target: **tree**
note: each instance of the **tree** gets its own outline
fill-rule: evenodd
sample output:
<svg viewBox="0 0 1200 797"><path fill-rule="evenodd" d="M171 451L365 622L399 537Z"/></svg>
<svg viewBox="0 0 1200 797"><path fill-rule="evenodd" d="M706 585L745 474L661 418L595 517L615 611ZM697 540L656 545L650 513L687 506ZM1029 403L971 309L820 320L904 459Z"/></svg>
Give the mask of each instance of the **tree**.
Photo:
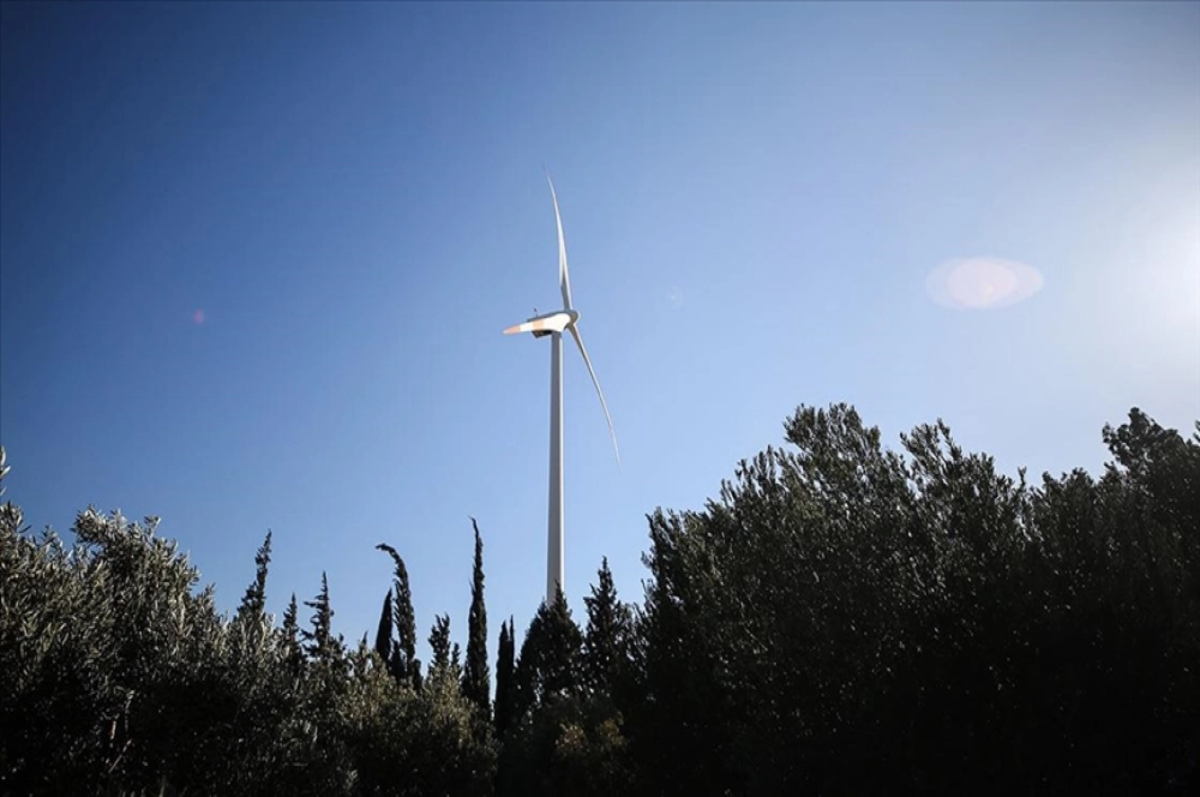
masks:
<svg viewBox="0 0 1200 797"><path fill-rule="evenodd" d="M262 545L258 550L255 556L256 574L255 579L247 589L237 610L236 617L244 621L257 620L263 617L265 613L265 588L270 560L272 532L268 531Z"/></svg>
<svg viewBox="0 0 1200 797"><path fill-rule="evenodd" d="M1169 780L1187 784L1200 743L1200 689L1187 661L1200 660L1195 527L1200 527L1200 448L1134 410L1128 424L1104 431L1116 461L1098 482L1081 472L1045 479L1040 491L997 471L991 456L963 451L940 420L901 436L902 453L883 450L878 429L865 426L853 408L838 404L826 409L800 408L785 425L788 449L770 448L740 466L703 510L651 515L650 578L635 647L641 693L629 726L644 785L654 792L705 791L757 793L912 791L937 795L977 791L983 781L996 793L1105 791L1159 792Z"/></svg>
<svg viewBox="0 0 1200 797"><path fill-rule="evenodd" d="M305 652L316 661L329 662L333 660L340 648L338 640L334 638L332 631L332 618L335 613L331 606L326 573L323 571L321 590L313 601L306 601L304 605L315 610L311 620L312 630L301 629L301 637L305 644Z"/></svg>
<svg viewBox="0 0 1200 797"><path fill-rule="evenodd" d="M621 714L614 709L610 696L588 692L581 653L583 637L572 618L561 589L551 605L542 605L529 627L515 671L516 706L504 737L504 748L498 772L498 788L503 794L538 795L576 794L595 795L627 793L634 787Z"/></svg>
<svg viewBox="0 0 1200 797"><path fill-rule="evenodd" d="M475 540L472 589L468 623L468 638L462 690L465 697L477 705L483 717L490 717L490 694L491 690L489 668L487 657L487 619L484 598L483 546L476 521L471 517Z"/></svg>
<svg viewBox="0 0 1200 797"><path fill-rule="evenodd" d="M251 634L243 620L263 612L270 534L256 556L256 576L230 623L174 542L158 536L156 518L133 522L89 508L75 519L73 547L50 531L32 535L12 502L0 510L0 793L421 795L556 794L1193 793L1200 774L1200 433L1186 440L1135 407L1126 422L1102 430L1113 459L1096 478L1079 469L1027 485L1023 469L1008 477L987 455L963 450L942 421L915 427L894 451L846 405L801 409L785 422L785 444L739 463L713 500L692 511L653 512L643 606L621 605L605 559L588 597L586 633L580 634L561 591L532 618L517 658L513 618L501 624L496 665L495 736L475 701L464 696L461 651L451 640L449 615L438 615L429 639L434 654L428 682L414 690L415 657L393 637L397 619L412 616L402 561L375 639L403 680L378 665L365 636L353 653L333 633L328 581L323 573L310 627L300 631L294 593L279 628ZM476 572L482 576L481 538L476 528ZM478 649L467 639L466 667Z"/></svg>
<svg viewBox="0 0 1200 797"><path fill-rule="evenodd" d="M628 608L618 601L612 574L605 556L598 574L598 583L592 586L590 596L583 598L587 608L588 618L583 645L583 668L587 686L594 694L610 696L613 687L626 661L631 630L631 616Z"/></svg>
<svg viewBox="0 0 1200 797"><path fill-rule="evenodd" d="M455 683L460 683L463 671L462 664L462 657L460 645L456 641L452 646L451 652L450 669L451 676Z"/></svg>
<svg viewBox="0 0 1200 797"><path fill-rule="evenodd" d="M298 608L295 593L292 593L289 604L283 615L282 630L285 635L295 639L298 632Z"/></svg>
<svg viewBox="0 0 1200 797"><path fill-rule="evenodd" d="M407 569L403 559L393 546L382 543L375 547L388 554L393 560L395 569L395 581L393 589L394 610L393 619L397 635L397 643L393 652L392 665L393 672L398 679L419 688L421 681L421 666L415 655L416 641L416 626Z"/></svg>
<svg viewBox="0 0 1200 797"><path fill-rule="evenodd" d="M319 595L305 604L314 610L311 626L300 632L296 596L292 596L279 631L268 627L260 637L215 611L212 589L195 590L198 575L172 542L155 535L156 519L133 523L87 510L76 519L76 546L66 547L56 535L29 536L18 508L6 503L0 509L0 728L0 793L211 794L250 795L269 793L351 795L489 795L495 770L495 750L473 705L460 696L456 677L444 678L438 690L417 691L403 686L376 665L365 640L348 656L332 630L328 578L323 574ZM255 611L257 586L242 617ZM266 568L266 551L260 548L259 570ZM314 658L307 661L300 637Z"/></svg>
<svg viewBox="0 0 1200 797"><path fill-rule="evenodd" d="M386 664L390 662L395 644L392 637L393 625L392 593L390 589L385 597L382 608L375 641L375 649L381 660Z"/></svg>
<svg viewBox="0 0 1200 797"><path fill-rule="evenodd" d="M432 655L429 671L430 681L443 677L450 671L451 662L450 657L450 619L448 615L436 615L429 639Z"/></svg>
<svg viewBox="0 0 1200 797"><path fill-rule="evenodd" d="M498 645L498 653L496 669L496 689L494 723L497 735L503 737L511 723L514 704L514 686L513 682L515 649L511 617L508 622L502 622Z"/></svg>
<svg viewBox="0 0 1200 797"><path fill-rule="evenodd" d="M291 593L290 603L284 613L281 630L282 640L283 657L292 675L297 677L302 672L304 664L304 657L299 638L298 613L298 606L295 593Z"/></svg>
<svg viewBox="0 0 1200 797"><path fill-rule="evenodd" d="M74 528L77 544L70 550L49 530L41 539L28 539L17 531L20 515L7 507L0 514L0 676L0 725L8 729L0 741L0 790L21 793L141 792L165 781L204 793L244 793L242 777L269 779L274 773L264 747L274 738L287 703L276 690L281 670L274 645L232 645L237 629L216 614L211 589L193 590L199 577L173 542L156 536L156 519L130 524L116 512L106 517L90 509L78 515Z"/></svg>
<svg viewBox="0 0 1200 797"><path fill-rule="evenodd" d="M577 695L581 686L579 663L582 635L572 616L564 595L560 587L553 602L548 605L543 602L527 630L515 671L516 705L513 720L518 721L526 712L539 708L555 697L564 697Z"/></svg>

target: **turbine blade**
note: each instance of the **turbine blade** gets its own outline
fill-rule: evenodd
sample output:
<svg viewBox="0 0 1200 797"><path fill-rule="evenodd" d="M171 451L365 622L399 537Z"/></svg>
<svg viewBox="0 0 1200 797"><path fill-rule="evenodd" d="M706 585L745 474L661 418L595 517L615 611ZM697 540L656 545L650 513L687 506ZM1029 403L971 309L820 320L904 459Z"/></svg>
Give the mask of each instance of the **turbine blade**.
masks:
<svg viewBox="0 0 1200 797"><path fill-rule="evenodd" d="M503 334L517 334L527 332L545 331L550 332L562 332L571 321L572 317L569 313L559 312L531 319L523 323L506 328Z"/></svg>
<svg viewBox="0 0 1200 797"><path fill-rule="evenodd" d="M572 309L570 284L564 233L556 193L552 182L547 172L547 178L551 193L555 212L558 236L559 258L559 276L560 286L565 308Z"/></svg>
<svg viewBox="0 0 1200 797"><path fill-rule="evenodd" d="M618 465L620 464L620 457L615 430L605 399L580 333L577 324L570 327L570 331L579 348L598 395L609 429Z"/></svg>

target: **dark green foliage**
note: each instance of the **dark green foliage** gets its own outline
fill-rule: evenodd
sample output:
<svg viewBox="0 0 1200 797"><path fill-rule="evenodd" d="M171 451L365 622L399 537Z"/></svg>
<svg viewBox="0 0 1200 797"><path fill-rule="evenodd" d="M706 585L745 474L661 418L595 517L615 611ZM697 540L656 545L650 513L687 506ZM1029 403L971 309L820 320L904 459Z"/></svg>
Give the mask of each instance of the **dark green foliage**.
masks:
<svg viewBox="0 0 1200 797"><path fill-rule="evenodd" d="M619 603L606 559L599 573L599 582L585 600L589 616L587 636L582 635L574 622L561 590L550 607L543 605L529 627L515 674L512 717L505 717L504 747L498 774L499 792L515 795L602 795L627 793L635 784L628 740L624 732L624 717L617 701L633 697L617 685L626 686L630 662L631 617L626 607ZM501 716L501 698L498 678L497 719Z"/></svg>
<svg viewBox="0 0 1200 797"><path fill-rule="evenodd" d="M407 569L402 557L392 546L381 543L375 547L392 557L395 569L395 580L392 592L394 601L393 621L397 635L396 644L392 654L391 667L394 676L419 688L421 681L421 670L420 663L416 658L416 626Z"/></svg>
<svg viewBox="0 0 1200 797"><path fill-rule="evenodd" d="M464 696L479 707L482 717L490 717L490 695L491 689L489 667L487 659L487 618L484 597L483 543L475 519L471 517L475 541L473 566L472 597L469 613L467 653L462 688Z"/></svg>
<svg viewBox="0 0 1200 797"><path fill-rule="evenodd" d="M386 664L391 660L394 643L393 638L393 623L392 594L390 589L384 599L375 640L375 650L381 661Z"/></svg>
<svg viewBox="0 0 1200 797"><path fill-rule="evenodd" d="M237 612L236 616L239 620L248 621L259 621L265 613L266 597L266 584L270 559L272 534L269 530L262 545L258 550L255 557L256 572L255 581L247 588Z"/></svg>
<svg viewBox="0 0 1200 797"><path fill-rule="evenodd" d="M497 781L497 793L504 795L521 795L525 797L553 797L557 795L596 795L628 794L636 784L628 764L627 741L617 720L603 707L583 696L558 693L551 696L536 710L526 715L521 724L513 727L505 738Z"/></svg>
<svg viewBox="0 0 1200 797"><path fill-rule="evenodd" d="M549 605L542 603L526 634L515 670L515 698L514 721L519 721L529 712L540 708L554 697L573 697L581 691L580 655L582 635L574 621L561 589L556 592L556 599Z"/></svg>
<svg viewBox="0 0 1200 797"><path fill-rule="evenodd" d="M1196 791L1200 762L1200 432L1186 440L1134 408L1126 423L1102 431L1114 459L1097 478L1079 470L1029 483L998 472L989 456L964 452L941 422L916 427L894 452L846 405L801 409L785 424L787 445L742 462L716 498L697 511L652 513L644 605L621 605L606 560L587 598L587 633L581 633L561 592L534 615L517 659L512 618L499 630L494 730L478 700L477 631L485 634L481 541L476 529L475 579L465 661L450 637L450 616L437 616L430 638L434 661L422 685L406 568L395 550L396 575L372 649L365 638L350 652L332 630L333 611L324 574L309 628L301 630L294 594L277 630L265 613L271 534L255 556L256 575L232 619L216 613L211 589L197 590L198 574L149 518L139 524L87 510L77 517L72 548L51 532L30 534L16 505L0 505L0 794L449 795L737 794L1181 794Z"/></svg>
<svg viewBox="0 0 1200 797"><path fill-rule="evenodd" d="M630 639L632 634L632 615L628 607L618 601L612 576L606 556L598 573L598 583L592 587L590 596L583 598L589 615L583 645L583 665L585 682L590 692L595 695L610 696L614 686L623 675L629 652Z"/></svg>
<svg viewBox="0 0 1200 797"><path fill-rule="evenodd" d="M432 654L432 658L429 672L431 681L440 677L445 677L450 670L450 619L448 615L437 615L429 639Z"/></svg>
<svg viewBox="0 0 1200 797"><path fill-rule="evenodd" d="M255 785L281 776L279 759L266 752L282 735L296 704L285 670L277 665L279 647L273 634L246 634L243 626L222 621L213 608L210 589L193 595L197 575L169 542L156 537L154 519L137 524L87 511L78 516L74 528L78 544L69 550L50 532L35 540L19 533L19 513L7 512L0 536L4 578L0 580L0 690L0 724L6 729L0 748L0 791L7 793L91 793L108 790L156 790L160 783L187 784L196 792L254 793Z"/></svg>
<svg viewBox="0 0 1200 797"><path fill-rule="evenodd" d="M496 687L494 724L497 735L502 738L511 723L514 709L514 689L515 643L512 628L511 616L507 623L502 622L499 639L496 672Z"/></svg>
<svg viewBox="0 0 1200 797"><path fill-rule="evenodd" d="M282 623L280 644L282 648L284 662L293 677L297 677L302 673L304 665L304 656L299 637L298 614L298 606L296 596L292 593L289 604L285 611Z"/></svg>
<svg viewBox="0 0 1200 797"><path fill-rule="evenodd" d="M1195 776L1200 720L1194 661L1200 660L1200 608L1196 595L1196 529L1200 527L1200 448L1133 411L1129 424L1104 433L1117 461L1098 483L1078 471L1058 479L1046 476L1040 491L996 472L991 458L963 452L940 421L901 438L906 456L882 450L878 430L865 427L851 408L836 405L827 411L801 408L785 427L794 451L769 450L741 467L703 512L655 513L651 519L650 580L637 648L643 695L630 724L644 785L653 792L816 793L1012 793L1153 792Z"/></svg>
<svg viewBox="0 0 1200 797"><path fill-rule="evenodd" d="M320 661L331 661L335 656L339 645L332 633L332 618L334 614L330 601L326 574L323 571L321 590L313 601L306 601L304 605L315 610L311 620L312 630L301 630L301 637L305 644L304 650L310 658Z"/></svg>
<svg viewBox="0 0 1200 797"><path fill-rule="evenodd" d="M53 533L30 537L15 505L0 506L0 679L0 794L92 794L361 795L490 794L496 758L490 735L477 729L472 705L453 692L416 693L380 669L365 643L348 656L328 626L333 615L326 579L315 601L312 627L302 633L311 658L303 651L294 595L279 630L247 621L248 611L229 622L216 614L210 589L194 594L197 575L171 543L156 536L154 519L137 524L87 511L75 521L76 546L68 549Z"/></svg>
<svg viewBox="0 0 1200 797"><path fill-rule="evenodd" d="M298 636L298 605L294 592L291 596L289 604L284 614L282 624L282 629L284 633L294 639Z"/></svg>

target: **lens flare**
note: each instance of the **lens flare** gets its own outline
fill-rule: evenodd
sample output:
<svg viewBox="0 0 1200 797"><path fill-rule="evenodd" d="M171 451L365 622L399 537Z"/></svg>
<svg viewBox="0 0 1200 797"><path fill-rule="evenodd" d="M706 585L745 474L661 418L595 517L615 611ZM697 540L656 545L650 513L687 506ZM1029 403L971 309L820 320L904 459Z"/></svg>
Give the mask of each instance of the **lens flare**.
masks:
<svg viewBox="0 0 1200 797"><path fill-rule="evenodd" d="M1030 266L1019 262L989 257L976 257L946 261L933 270L926 279L926 286L931 298L940 305L956 309L981 310L1008 306L1029 298L1040 290L1044 282L1039 272Z"/></svg>
<svg viewBox="0 0 1200 797"><path fill-rule="evenodd" d="M192 317L193 323L199 326L204 324L205 320L205 314L203 310L198 308L192 313Z"/></svg>

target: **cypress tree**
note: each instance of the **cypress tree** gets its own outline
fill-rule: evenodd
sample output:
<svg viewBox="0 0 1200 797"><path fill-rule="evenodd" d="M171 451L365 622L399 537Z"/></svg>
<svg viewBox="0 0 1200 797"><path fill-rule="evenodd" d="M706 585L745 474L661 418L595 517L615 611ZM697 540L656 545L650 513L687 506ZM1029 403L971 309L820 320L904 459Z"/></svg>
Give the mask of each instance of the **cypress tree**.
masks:
<svg viewBox="0 0 1200 797"><path fill-rule="evenodd" d="M627 607L619 602L606 556L598 573L598 584L592 586L591 595L583 598L587 608L588 618L583 649L583 665L588 686L593 692L606 695L610 693L626 651L628 636L631 624Z"/></svg>
<svg viewBox="0 0 1200 797"><path fill-rule="evenodd" d="M295 593L292 593L289 605L284 614L282 628L285 635L295 640L298 629L298 611Z"/></svg>
<svg viewBox="0 0 1200 797"><path fill-rule="evenodd" d="M393 671L399 679L407 681L418 688L421 682L420 663L415 657L416 635L415 615L413 609L407 569L403 559L392 546L382 543L375 547L387 553L393 560L395 567L395 583L393 593L393 620L397 635L397 653L393 655Z"/></svg>
<svg viewBox="0 0 1200 797"><path fill-rule="evenodd" d="M383 602L383 604L375 641L375 649L381 660L386 664L391 662L393 643L392 634L393 630L392 601L392 593L390 588Z"/></svg>
<svg viewBox="0 0 1200 797"><path fill-rule="evenodd" d="M527 710L543 706L550 697L577 694L580 686L579 663L582 635L572 616L563 592L560 587L552 604L542 603L527 632L515 670L515 706L511 721L516 722Z"/></svg>
<svg viewBox="0 0 1200 797"><path fill-rule="evenodd" d="M429 639L432 655L429 674L431 679L449 672L450 666L450 619L448 615L436 615Z"/></svg>
<svg viewBox="0 0 1200 797"><path fill-rule="evenodd" d="M306 601L304 605L315 610L311 619L312 631L302 630L301 635L306 643L306 652L315 659L324 660L332 658L334 640L332 634L332 617L334 613L331 607L326 574L323 570L321 591L313 601Z"/></svg>
<svg viewBox="0 0 1200 797"><path fill-rule="evenodd" d="M256 574L254 582L250 584L245 593L237 611L235 617L242 620L258 619L265 614L265 588L270 560L272 532L268 531L262 545L258 550L255 555Z"/></svg>
<svg viewBox="0 0 1200 797"><path fill-rule="evenodd" d="M298 622L298 606L296 596L292 593L290 602L284 614L282 626L284 657L288 667L293 676L299 675L304 663L303 654L298 637L299 633Z"/></svg>
<svg viewBox="0 0 1200 797"><path fill-rule="evenodd" d="M511 621L511 617L509 622L503 623L500 632L496 676L496 694L494 720L497 734L502 736L511 724L513 707L513 681L515 648Z"/></svg>
<svg viewBox="0 0 1200 797"><path fill-rule="evenodd" d="M468 623L468 636L465 667L462 689L464 696L477 705L485 717L490 713L490 677L486 644L487 622L484 598L483 546L476 520L471 518L475 539L472 594Z"/></svg>

